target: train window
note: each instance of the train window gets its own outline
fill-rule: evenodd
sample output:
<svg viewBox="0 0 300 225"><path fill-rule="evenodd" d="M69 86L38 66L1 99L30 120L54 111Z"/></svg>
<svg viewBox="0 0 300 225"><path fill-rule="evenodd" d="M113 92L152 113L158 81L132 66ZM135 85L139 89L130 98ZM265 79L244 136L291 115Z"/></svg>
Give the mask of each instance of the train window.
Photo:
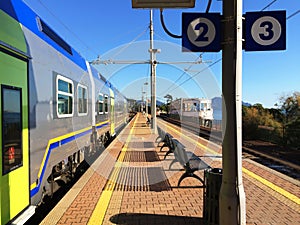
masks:
<svg viewBox="0 0 300 225"><path fill-rule="evenodd" d="M108 96L106 95L104 95L104 108L106 115L108 112Z"/></svg>
<svg viewBox="0 0 300 225"><path fill-rule="evenodd" d="M103 114L104 110L103 106L104 104L103 98L103 94L100 93L98 97L98 110L99 114Z"/></svg>
<svg viewBox="0 0 300 225"><path fill-rule="evenodd" d="M22 166L23 159L22 150L22 99L21 88L14 87L2 85L1 87L2 99L2 160L2 167L3 165L2 171L3 175L8 173L13 170Z"/></svg>
<svg viewBox="0 0 300 225"><path fill-rule="evenodd" d="M80 116L87 115L88 105L88 98L87 87L83 85L79 84L78 85L77 91L78 101L78 113Z"/></svg>
<svg viewBox="0 0 300 225"><path fill-rule="evenodd" d="M57 97L56 95L57 107L57 114L59 118L68 117L74 116L73 115L73 97L74 99L73 83L71 80L60 75L58 75L56 81L56 88Z"/></svg>

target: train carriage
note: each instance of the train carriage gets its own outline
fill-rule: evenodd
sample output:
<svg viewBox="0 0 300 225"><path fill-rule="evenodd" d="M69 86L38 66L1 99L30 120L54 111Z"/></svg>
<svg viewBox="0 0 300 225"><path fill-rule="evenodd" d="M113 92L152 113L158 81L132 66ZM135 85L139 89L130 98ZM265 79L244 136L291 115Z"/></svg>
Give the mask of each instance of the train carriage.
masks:
<svg viewBox="0 0 300 225"><path fill-rule="evenodd" d="M1 224L6 224L16 218L21 219L22 212L29 211L34 212L34 207L40 203L45 195L52 194L63 183L68 181L80 162L97 151L98 147L114 135L126 123L127 111L126 98L101 76L99 72L84 59L67 43L60 37L37 15L20 0L2 0L0 4L0 81L1 88L0 99L1 124L0 129L1 160L0 171L1 191L0 195L1 209Z"/></svg>
<svg viewBox="0 0 300 225"><path fill-rule="evenodd" d="M197 124L201 127L207 127L211 128L212 127L213 115L213 110L211 104L211 100L209 99L197 98L180 98L171 102L170 111L170 116L175 119L178 120L188 122L193 122Z"/></svg>

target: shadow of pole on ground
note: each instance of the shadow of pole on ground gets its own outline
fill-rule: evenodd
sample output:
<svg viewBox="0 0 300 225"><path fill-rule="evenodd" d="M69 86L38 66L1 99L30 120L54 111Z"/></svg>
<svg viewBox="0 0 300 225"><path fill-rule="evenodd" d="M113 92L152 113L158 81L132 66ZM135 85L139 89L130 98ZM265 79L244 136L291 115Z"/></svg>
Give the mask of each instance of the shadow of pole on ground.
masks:
<svg viewBox="0 0 300 225"><path fill-rule="evenodd" d="M161 225L169 224L176 225L188 224L191 225L204 225L206 224L204 219L200 217L179 216L169 215L150 214L144 213L122 213L114 215L110 218L110 220L113 224L124 225L142 225L140 224L147 225Z"/></svg>

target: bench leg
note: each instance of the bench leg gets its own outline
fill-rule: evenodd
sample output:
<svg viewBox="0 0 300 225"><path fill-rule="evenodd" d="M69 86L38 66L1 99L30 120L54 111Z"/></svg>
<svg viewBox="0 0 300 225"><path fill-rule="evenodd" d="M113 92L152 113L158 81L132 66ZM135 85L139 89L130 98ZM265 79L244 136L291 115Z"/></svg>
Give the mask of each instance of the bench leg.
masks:
<svg viewBox="0 0 300 225"><path fill-rule="evenodd" d="M173 164L177 162L176 158L174 159L173 160L170 164L169 166L169 170L170 170Z"/></svg>
<svg viewBox="0 0 300 225"><path fill-rule="evenodd" d="M155 141L156 143L159 139L163 139L159 136L158 136ZM162 141L158 142L159 143Z"/></svg>
<svg viewBox="0 0 300 225"><path fill-rule="evenodd" d="M178 185L176 186L180 186L180 184L182 181L184 179L188 177L192 177L197 179L200 180L203 185L204 185L204 183L203 179L200 178L200 177L193 173L189 173L187 172L183 174L180 178L178 182Z"/></svg>
<svg viewBox="0 0 300 225"><path fill-rule="evenodd" d="M173 152L171 149L165 154L164 159L165 160L167 156L168 155Z"/></svg>
<svg viewBox="0 0 300 225"><path fill-rule="evenodd" d="M161 152L164 147L168 147L168 146L165 142L164 145L161 146L160 150Z"/></svg>

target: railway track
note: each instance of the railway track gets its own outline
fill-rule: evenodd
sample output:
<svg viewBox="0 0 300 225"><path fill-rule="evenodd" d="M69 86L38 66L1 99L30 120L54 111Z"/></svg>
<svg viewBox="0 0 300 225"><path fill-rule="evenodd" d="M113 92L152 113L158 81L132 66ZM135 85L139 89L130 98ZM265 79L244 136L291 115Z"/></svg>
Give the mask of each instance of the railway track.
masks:
<svg viewBox="0 0 300 225"><path fill-rule="evenodd" d="M243 142L242 151L243 149L243 157L248 158L259 163L277 171L295 179L300 180L300 165L295 162L295 158L292 156L282 158L278 155L274 154L274 148L278 148L278 146L270 143L264 142L268 150L263 151L255 149L255 145L251 147ZM203 127L195 126L195 123L189 122L184 121L184 122L172 119L173 118L165 117L160 117L164 120L175 125L188 130L206 139L220 145L222 144L222 132L218 130L211 129L207 127Z"/></svg>

